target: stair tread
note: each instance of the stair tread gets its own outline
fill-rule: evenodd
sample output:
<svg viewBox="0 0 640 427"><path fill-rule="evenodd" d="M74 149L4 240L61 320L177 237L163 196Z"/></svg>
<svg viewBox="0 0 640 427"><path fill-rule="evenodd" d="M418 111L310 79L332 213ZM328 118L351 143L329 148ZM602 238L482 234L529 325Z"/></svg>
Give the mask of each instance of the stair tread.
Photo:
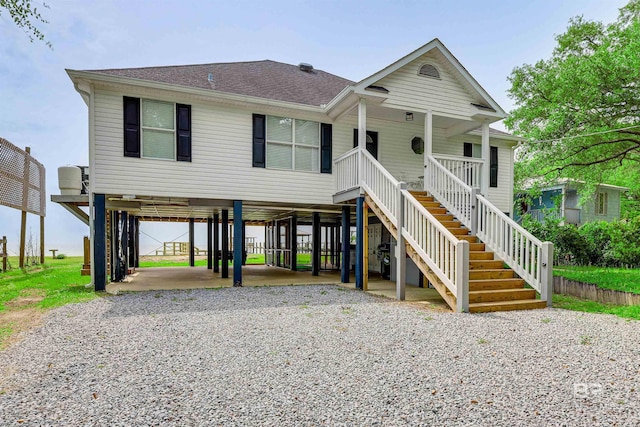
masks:
<svg viewBox="0 0 640 427"><path fill-rule="evenodd" d="M497 301L492 302L470 303L468 307L481 307L496 306L517 305L538 304L546 306L546 301L537 299L525 299L523 300Z"/></svg>
<svg viewBox="0 0 640 427"><path fill-rule="evenodd" d="M495 289L479 290L469 291L469 294L495 294L508 292L515 293L530 293L531 291L535 292L535 290L526 288L506 288L504 289Z"/></svg>

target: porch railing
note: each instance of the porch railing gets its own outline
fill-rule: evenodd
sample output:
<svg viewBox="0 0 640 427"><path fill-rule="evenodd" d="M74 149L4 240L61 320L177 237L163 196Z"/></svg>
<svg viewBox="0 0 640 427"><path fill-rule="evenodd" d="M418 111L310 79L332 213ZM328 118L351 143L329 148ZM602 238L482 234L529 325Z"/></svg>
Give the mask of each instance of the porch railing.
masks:
<svg viewBox="0 0 640 427"><path fill-rule="evenodd" d="M360 187L358 168L358 147L348 151L334 160L335 168L335 177L336 193L339 193Z"/></svg>
<svg viewBox="0 0 640 427"><path fill-rule="evenodd" d="M553 279L552 271L553 259L553 244L549 242L542 242L498 209L483 196L477 194L478 208L478 214L477 237L532 287L540 293L541 299L546 301L550 306L552 293Z"/></svg>
<svg viewBox="0 0 640 427"><path fill-rule="evenodd" d="M433 154L432 156L445 168L471 188L481 188L482 176L482 167L484 163L484 159L472 158L468 157L462 158L454 156L450 156L439 154Z"/></svg>
<svg viewBox="0 0 640 427"><path fill-rule="evenodd" d="M362 188L383 212L406 241L456 298L457 311L468 311L468 271L469 247L467 241L460 241L416 200L410 192L402 188L399 182L372 156L368 152L362 151Z"/></svg>
<svg viewBox="0 0 640 427"><path fill-rule="evenodd" d="M456 298L457 311L468 311L468 285L469 245L467 241L458 239L426 210L407 190L401 190L404 216L402 233L404 238Z"/></svg>
<svg viewBox="0 0 640 427"><path fill-rule="evenodd" d="M425 175L426 189L450 212L464 225L469 229L473 229L472 224L472 213L475 202L473 198L473 189L441 164L438 160L431 156L427 156Z"/></svg>

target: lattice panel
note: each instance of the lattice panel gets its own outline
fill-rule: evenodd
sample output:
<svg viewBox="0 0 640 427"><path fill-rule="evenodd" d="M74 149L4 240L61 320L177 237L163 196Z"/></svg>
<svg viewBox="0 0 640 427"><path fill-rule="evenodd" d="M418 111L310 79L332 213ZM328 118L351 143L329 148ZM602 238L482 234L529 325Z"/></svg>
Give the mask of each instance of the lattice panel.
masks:
<svg viewBox="0 0 640 427"><path fill-rule="evenodd" d="M44 166L23 150L0 137L0 204L41 216L46 216L46 191L45 170Z"/></svg>

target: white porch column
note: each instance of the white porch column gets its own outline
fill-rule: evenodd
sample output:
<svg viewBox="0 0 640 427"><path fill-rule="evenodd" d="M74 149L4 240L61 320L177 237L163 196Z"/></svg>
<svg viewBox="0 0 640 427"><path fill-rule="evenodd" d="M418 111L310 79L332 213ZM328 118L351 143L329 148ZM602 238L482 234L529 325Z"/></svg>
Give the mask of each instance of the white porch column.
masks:
<svg viewBox="0 0 640 427"><path fill-rule="evenodd" d="M485 121L482 125L482 158L484 162L482 166L481 187L481 192L483 196L487 197L489 189L490 173L490 154L489 131L489 123Z"/></svg>
<svg viewBox="0 0 640 427"><path fill-rule="evenodd" d="M432 110L427 110L425 115L424 132L424 153L423 188L426 192L428 189L428 169L427 171L428 158L432 155L433 145L433 127Z"/></svg>
<svg viewBox="0 0 640 427"><path fill-rule="evenodd" d="M363 174L362 167L363 169L363 151L366 150L366 128L367 130L366 121L366 98L360 98L358 106L358 172L358 182L361 186Z"/></svg>

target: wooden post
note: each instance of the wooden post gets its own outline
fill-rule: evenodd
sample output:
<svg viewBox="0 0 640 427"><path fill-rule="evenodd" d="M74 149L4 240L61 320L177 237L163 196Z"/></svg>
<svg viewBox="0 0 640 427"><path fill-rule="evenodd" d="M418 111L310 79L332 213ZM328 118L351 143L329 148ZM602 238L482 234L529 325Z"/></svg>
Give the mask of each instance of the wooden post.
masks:
<svg viewBox="0 0 640 427"><path fill-rule="evenodd" d="M363 265L363 290L366 291L368 290L368 282L369 276L368 272L369 260L369 225L368 216L369 210L366 201L363 205L363 258L364 256Z"/></svg>
<svg viewBox="0 0 640 427"><path fill-rule="evenodd" d="M228 264L229 258L229 213L228 209L223 209L222 212L222 267L221 278L229 278L229 268Z"/></svg>
<svg viewBox="0 0 640 427"><path fill-rule="evenodd" d="M289 236L290 240L289 244L290 248L290 267L291 271L297 271L297 218L294 214L290 219L289 224Z"/></svg>
<svg viewBox="0 0 640 427"><path fill-rule="evenodd" d="M25 266L25 254L27 215L26 209L28 200L28 190L30 163L30 147L26 147L25 150L26 153L24 161L23 178L23 188L22 205L21 226L20 237L19 260L19 268L23 269Z"/></svg>
<svg viewBox="0 0 640 427"><path fill-rule="evenodd" d="M398 185L399 212L397 218L397 231L396 264L396 298L399 300L405 300L406 272L406 252L405 241L402 233L404 226L404 203L402 191L406 189L406 183L400 182Z"/></svg>
<svg viewBox="0 0 640 427"><path fill-rule="evenodd" d="M547 302L548 307L552 307L553 283L553 253L554 247L552 242L542 242L542 249L540 270L541 286L541 299Z"/></svg>
<svg viewBox="0 0 640 427"><path fill-rule="evenodd" d="M321 260L321 230L320 215L317 211L312 214L312 275L318 277L320 268Z"/></svg>
<svg viewBox="0 0 640 427"><path fill-rule="evenodd" d="M93 206L94 206L93 226L94 230L93 240L93 252L94 276L93 278L95 291L103 291L106 289L107 275L107 247L106 236L107 232L106 227L107 222L106 215L106 199L104 194L93 194L94 200Z"/></svg>
<svg viewBox="0 0 640 427"><path fill-rule="evenodd" d="M7 272L7 240L6 236L3 236L1 243L2 243L2 262L3 272Z"/></svg>
<svg viewBox="0 0 640 427"><path fill-rule="evenodd" d="M342 247L341 280L342 283L349 283L350 269L350 206L342 206Z"/></svg>
<svg viewBox="0 0 640 427"><path fill-rule="evenodd" d="M194 268L195 264L195 256L194 233L194 218L190 218L189 221L189 250L188 248L189 254L189 266Z"/></svg>
<svg viewBox="0 0 640 427"><path fill-rule="evenodd" d="M469 312L469 242L465 240L460 240L456 245L456 263L455 267L456 287L456 312Z"/></svg>
<svg viewBox="0 0 640 427"><path fill-rule="evenodd" d="M40 265L44 264L45 260L45 218L44 216L40 216Z"/></svg>
<svg viewBox="0 0 640 427"><path fill-rule="evenodd" d="M213 266L213 260L212 256L213 248L212 240L213 222L212 218L208 216L207 221L207 269L211 270Z"/></svg>
<svg viewBox="0 0 640 427"><path fill-rule="evenodd" d="M363 195L356 198L356 250L355 269L356 289L362 290L364 289L363 282L363 259L364 261L363 250L364 241L363 234L363 219L364 207L363 209L364 199Z"/></svg>
<svg viewBox="0 0 640 427"><path fill-rule="evenodd" d="M213 220L213 273L219 273L220 256L219 252L220 244L220 234L219 213L214 213Z"/></svg>
<svg viewBox="0 0 640 427"><path fill-rule="evenodd" d="M233 222L234 226L233 231L234 240L233 249L233 286L236 287L242 286L242 274L244 238L243 231L243 220L242 222L243 209L241 200L233 200Z"/></svg>
<svg viewBox="0 0 640 427"><path fill-rule="evenodd" d="M90 244L90 240L88 236L84 236L83 241L83 266L81 271L81 275L90 275L91 271Z"/></svg>

